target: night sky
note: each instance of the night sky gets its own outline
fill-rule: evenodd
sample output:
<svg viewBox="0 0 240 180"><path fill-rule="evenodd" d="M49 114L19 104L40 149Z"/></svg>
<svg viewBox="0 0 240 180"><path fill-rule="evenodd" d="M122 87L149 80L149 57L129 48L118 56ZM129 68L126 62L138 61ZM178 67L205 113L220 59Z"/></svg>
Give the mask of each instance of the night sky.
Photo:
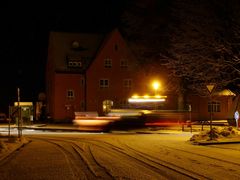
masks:
<svg viewBox="0 0 240 180"><path fill-rule="evenodd" d="M0 80L1 84L0 89L0 112L3 111L7 112L8 105L12 105L14 101L17 101L17 87L20 87L21 91L21 101L35 101L37 98L39 93L45 91L45 68L47 56L48 35L50 31L86 32L108 32L113 28L118 26L120 21L119 19L124 7L124 1L119 0L107 0L99 1L89 0L87 1L80 1L76 4L68 2L61 3L60 0L57 4L51 3L37 3L34 1L26 3L21 1L13 4L9 4L1 5L0 9L1 27L1 40L0 55L1 63Z"/></svg>

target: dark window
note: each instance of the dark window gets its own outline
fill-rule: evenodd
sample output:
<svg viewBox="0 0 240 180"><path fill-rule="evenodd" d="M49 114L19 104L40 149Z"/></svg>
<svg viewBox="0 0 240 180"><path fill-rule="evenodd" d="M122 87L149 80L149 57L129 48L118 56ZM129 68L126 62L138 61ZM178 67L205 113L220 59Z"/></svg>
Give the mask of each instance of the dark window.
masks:
<svg viewBox="0 0 240 180"><path fill-rule="evenodd" d="M108 58L104 59L104 67L107 68L111 68L112 66L112 59Z"/></svg>
<svg viewBox="0 0 240 180"><path fill-rule="evenodd" d="M67 90L67 98L69 99L73 99L74 97L74 90Z"/></svg>
<svg viewBox="0 0 240 180"><path fill-rule="evenodd" d="M220 102L215 102L214 100L211 104L211 102L208 102L208 112L211 112L211 108L212 108L212 112L220 112Z"/></svg>
<svg viewBox="0 0 240 180"><path fill-rule="evenodd" d="M131 89L132 85L132 80L130 79L124 79L123 82L123 87L129 89Z"/></svg>
<svg viewBox="0 0 240 180"><path fill-rule="evenodd" d="M109 80L107 79L100 79L99 84L100 88L108 88L109 86Z"/></svg>

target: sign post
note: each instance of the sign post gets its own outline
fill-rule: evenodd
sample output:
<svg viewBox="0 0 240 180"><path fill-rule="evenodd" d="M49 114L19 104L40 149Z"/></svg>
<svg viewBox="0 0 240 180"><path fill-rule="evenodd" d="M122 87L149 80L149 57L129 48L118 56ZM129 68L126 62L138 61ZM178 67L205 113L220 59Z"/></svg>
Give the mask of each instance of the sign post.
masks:
<svg viewBox="0 0 240 180"><path fill-rule="evenodd" d="M214 87L215 89L215 84L208 84L207 87L208 91L210 95L210 140L214 139L213 138L213 136L212 132L213 134L212 129L212 118L213 114L212 116L213 111L212 113L213 109L212 104L212 94Z"/></svg>

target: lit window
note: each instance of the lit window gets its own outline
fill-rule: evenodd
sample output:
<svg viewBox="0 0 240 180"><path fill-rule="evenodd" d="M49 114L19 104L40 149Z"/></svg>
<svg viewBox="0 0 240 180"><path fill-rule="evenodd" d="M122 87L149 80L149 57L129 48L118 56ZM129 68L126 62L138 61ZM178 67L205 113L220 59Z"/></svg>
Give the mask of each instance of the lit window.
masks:
<svg viewBox="0 0 240 180"><path fill-rule="evenodd" d="M108 88L109 86L109 80L107 79L100 79L99 84L100 88Z"/></svg>
<svg viewBox="0 0 240 180"><path fill-rule="evenodd" d="M124 88L131 89L132 85L132 80L130 79L125 79L124 78L123 83Z"/></svg>
<svg viewBox="0 0 240 180"><path fill-rule="evenodd" d="M107 58L105 59L104 60L104 67L107 68L111 68L112 66L112 59Z"/></svg>
<svg viewBox="0 0 240 180"><path fill-rule="evenodd" d="M123 68L128 68L128 61L125 59L121 59L120 62L120 67Z"/></svg>
<svg viewBox="0 0 240 180"><path fill-rule="evenodd" d="M66 56L67 66L70 68L78 68L82 67L82 61L81 57L73 56Z"/></svg>
<svg viewBox="0 0 240 180"><path fill-rule="evenodd" d="M70 99L74 99L74 90L67 90L67 98Z"/></svg>
<svg viewBox="0 0 240 180"><path fill-rule="evenodd" d="M82 67L82 63L79 61L68 61L68 67L70 67L75 68L73 67L77 68Z"/></svg>
<svg viewBox="0 0 240 180"><path fill-rule="evenodd" d="M208 102L208 112L211 112L211 108L212 108L212 112L220 112L220 102L215 102L214 100L211 104L211 102Z"/></svg>

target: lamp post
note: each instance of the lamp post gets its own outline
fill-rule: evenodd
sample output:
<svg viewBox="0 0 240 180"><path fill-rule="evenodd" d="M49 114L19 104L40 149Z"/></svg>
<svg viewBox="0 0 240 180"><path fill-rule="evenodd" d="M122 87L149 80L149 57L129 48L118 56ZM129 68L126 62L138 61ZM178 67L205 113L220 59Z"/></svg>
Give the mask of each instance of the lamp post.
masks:
<svg viewBox="0 0 240 180"><path fill-rule="evenodd" d="M158 81L154 81L152 84L152 86L155 91L155 95L159 94L158 93L158 89L160 88L160 83Z"/></svg>
<svg viewBox="0 0 240 180"><path fill-rule="evenodd" d="M20 88L17 88L17 101L18 115L18 125L17 123L18 127L18 136L20 139L21 135L21 133L20 130L21 132L20 127L20 120L21 116L20 112L21 114L20 107Z"/></svg>
<svg viewBox="0 0 240 180"><path fill-rule="evenodd" d="M160 83L158 81L154 81L152 84L152 86L155 92L154 91L155 94L153 95L157 96L158 95L158 91L160 87ZM157 109L157 103L155 103L155 109Z"/></svg>

